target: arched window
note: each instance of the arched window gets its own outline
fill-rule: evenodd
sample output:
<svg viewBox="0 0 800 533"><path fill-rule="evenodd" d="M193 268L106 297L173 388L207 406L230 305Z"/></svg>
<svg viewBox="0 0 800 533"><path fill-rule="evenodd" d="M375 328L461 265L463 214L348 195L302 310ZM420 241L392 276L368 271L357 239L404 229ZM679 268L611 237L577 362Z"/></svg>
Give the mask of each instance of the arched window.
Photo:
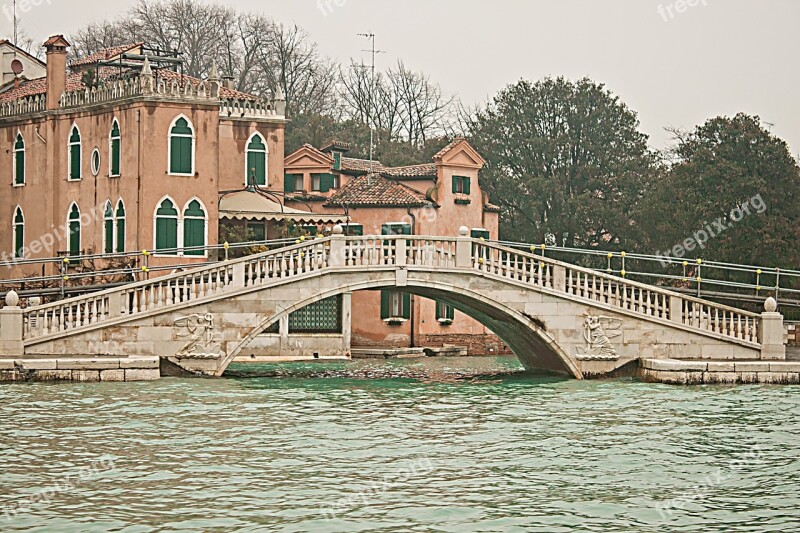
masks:
<svg viewBox="0 0 800 533"><path fill-rule="evenodd" d="M80 211L76 203L72 203L68 216L69 238L69 254L73 256L80 255L81 249L81 218Z"/></svg>
<svg viewBox="0 0 800 533"><path fill-rule="evenodd" d="M23 258L24 238L24 216L20 206L15 209L15 214L13 222L14 236L14 258Z"/></svg>
<svg viewBox="0 0 800 533"><path fill-rule="evenodd" d="M245 186L251 185L250 181L253 176L255 177L254 184L261 186L267 186L267 147L262 136L257 131L251 137L247 145L246 152L246 163Z"/></svg>
<svg viewBox="0 0 800 533"><path fill-rule="evenodd" d="M124 204L120 198L117 205L115 222L116 224L116 252L121 253L125 253L126 235L126 216Z"/></svg>
<svg viewBox="0 0 800 533"><path fill-rule="evenodd" d="M160 204L156 211L155 219L155 248L157 252L166 252L172 254L177 254L178 242L178 212L173 201L166 197Z"/></svg>
<svg viewBox="0 0 800 533"><path fill-rule="evenodd" d="M104 253L109 254L114 253L114 238L115 234L114 229L114 215L113 206L109 200L106 204L104 214Z"/></svg>
<svg viewBox="0 0 800 533"><path fill-rule="evenodd" d="M73 125L69 138L68 149L69 159L68 164L69 170L68 179L73 180L80 180L81 178L82 157L81 142L81 136L77 125Z"/></svg>
<svg viewBox="0 0 800 533"><path fill-rule="evenodd" d="M183 214L184 238L183 246L186 248L199 247L195 250L185 250L184 255L195 256L202 256L206 253L203 248L206 244L206 213L201 203L197 200L192 200L184 210Z"/></svg>
<svg viewBox="0 0 800 533"><path fill-rule="evenodd" d="M18 133L15 141L14 150L14 185L20 186L25 184L25 144L21 133Z"/></svg>
<svg viewBox="0 0 800 533"><path fill-rule="evenodd" d="M187 118L180 116L174 122L170 130L169 141L169 150L170 156L169 173L179 175L194 175L194 131L192 126Z"/></svg>
<svg viewBox="0 0 800 533"><path fill-rule="evenodd" d="M109 148L110 152L109 163L109 176L114 177L120 176L121 138L121 134L118 122L115 118L112 123L112 127L110 133L110 146Z"/></svg>

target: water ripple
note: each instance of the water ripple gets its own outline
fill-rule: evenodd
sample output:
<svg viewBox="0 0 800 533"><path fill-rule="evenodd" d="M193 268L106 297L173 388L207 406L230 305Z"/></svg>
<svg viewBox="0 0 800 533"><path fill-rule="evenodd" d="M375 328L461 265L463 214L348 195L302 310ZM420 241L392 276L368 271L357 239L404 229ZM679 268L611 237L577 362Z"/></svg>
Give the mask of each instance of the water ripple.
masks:
<svg viewBox="0 0 800 533"><path fill-rule="evenodd" d="M164 380L155 383L43 384L0 384L0 531L116 531L130 533L157 531L584 531L698 532L791 531L800 527L800 388L767 386L678 388L626 380L583 382L524 376L510 359L471 359L298 365L260 368L258 375L217 380Z"/></svg>

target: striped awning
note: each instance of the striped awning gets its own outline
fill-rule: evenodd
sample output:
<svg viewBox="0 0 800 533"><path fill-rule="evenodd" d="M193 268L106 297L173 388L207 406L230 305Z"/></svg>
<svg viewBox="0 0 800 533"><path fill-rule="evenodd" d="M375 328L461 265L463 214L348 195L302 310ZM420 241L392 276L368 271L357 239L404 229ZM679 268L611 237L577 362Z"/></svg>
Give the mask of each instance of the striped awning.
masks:
<svg viewBox="0 0 800 533"><path fill-rule="evenodd" d="M342 223L347 221L346 215L337 215L321 213L315 213L287 207L256 192L246 191L242 191L225 195L220 201L219 208L219 219L254 220L292 220L299 223L312 224L333 224Z"/></svg>

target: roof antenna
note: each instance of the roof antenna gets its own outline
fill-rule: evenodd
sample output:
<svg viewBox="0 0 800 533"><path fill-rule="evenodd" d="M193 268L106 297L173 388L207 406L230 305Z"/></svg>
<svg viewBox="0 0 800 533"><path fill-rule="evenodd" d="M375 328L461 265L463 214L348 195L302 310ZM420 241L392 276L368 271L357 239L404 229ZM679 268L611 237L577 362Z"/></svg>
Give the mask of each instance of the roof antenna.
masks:
<svg viewBox="0 0 800 533"><path fill-rule="evenodd" d="M16 7L17 1L13 0L13 32L14 46L16 47L19 45L18 40L18 26L17 11Z"/></svg>
<svg viewBox="0 0 800 533"><path fill-rule="evenodd" d="M371 50L362 50L365 52L371 52L371 76L370 105L368 109L368 121L370 129L370 157L368 183L371 183L371 175L374 170L374 129L373 110L376 87L375 83L376 53L386 53L383 51L376 51L375 44L375 34L371 32L369 33L359 33L358 35L371 40Z"/></svg>

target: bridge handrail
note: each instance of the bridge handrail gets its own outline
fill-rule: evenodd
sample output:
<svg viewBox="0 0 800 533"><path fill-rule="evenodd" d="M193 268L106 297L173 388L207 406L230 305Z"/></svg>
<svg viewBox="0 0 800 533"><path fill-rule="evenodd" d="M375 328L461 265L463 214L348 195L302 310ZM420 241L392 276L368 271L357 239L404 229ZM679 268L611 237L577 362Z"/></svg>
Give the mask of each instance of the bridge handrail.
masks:
<svg viewBox="0 0 800 533"><path fill-rule="evenodd" d="M329 268L390 267L400 266L469 269L538 286L577 298L601 303L639 315L667 320L739 340L757 343L760 315L597 271L474 238L409 235L334 236L310 239L291 246L270 250L259 254L212 264L69 299L29 308L23 311L23 339L29 339L90 325L122 316L131 316L180 303L199 300L231 291L264 284L274 279L288 278Z"/></svg>
<svg viewBox="0 0 800 533"><path fill-rule="evenodd" d="M666 295L679 297L684 300L702 304L711 304L727 311L734 312L753 318L760 318L759 314L729 306L722 304L718 304L689 295L685 295L671 290L660 287L639 282L622 277L609 274L589 268L583 267L569 263L504 246L494 242L484 241L480 241L480 244L501 251L511 251L517 254L528 257L553 265L563 266L571 270L594 276L608 280L618 282L623 279L625 285Z"/></svg>
<svg viewBox="0 0 800 533"><path fill-rule="evenodd" d="M506 278L517 279L526 275L527 265L521 272L518 267L519 257L523 257L523 264L539 261L538 284L568 295L599 302L642 315L667 320L722 335L726 337L755 343L759 343L759 325L760 315L719 304L589 269L505 247L485 241L479 241L473 248L474 267L480 271L488 271ZM540 267L549 266L544 273Z"/></svg>

